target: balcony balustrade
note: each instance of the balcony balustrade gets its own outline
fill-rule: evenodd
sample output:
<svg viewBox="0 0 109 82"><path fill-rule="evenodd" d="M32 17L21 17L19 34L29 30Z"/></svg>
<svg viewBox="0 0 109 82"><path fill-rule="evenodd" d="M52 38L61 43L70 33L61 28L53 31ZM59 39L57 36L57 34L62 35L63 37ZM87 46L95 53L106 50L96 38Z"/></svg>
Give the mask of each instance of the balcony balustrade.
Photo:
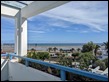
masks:
<svg viewBox="0 0 109 82"><path fill-rule="evenodd" d="M56 77L53 77L53 75L50 75L50 74L44 74L47 75L49 77L50 76L50 78L49 79L44 78L44 82L45 80L50 81L50 80L54 80L55 82L56 80L59 81L59 80L66 81L66 72L74 73L74 74L82 75L82 76L85 76L85 77L92 78L92 79L95 79L100 81L108 81L108 77L107 76L99 75L99 74L91 73L91 72L84 71L79 69L71 68L70 67L66 67L61 65L58 65L58 64L52 64L52 63L45 62L40 60L32 59L33 58L21 57L21 56L18 56L13 54L3 54L1 56L8 56L10 61L13 60L12 57L17 57L17 58L20 58L22 59L25 60L25 68L24 68L25 70L28 70L28 71L25 72L23 73L29 74L27 72L29 72L29 69L31 69L31 67L28 66L28 62L32 61L31 62L37 63L45 66L52 67L52 68L59 69L60 70L60 79ZM15 65L16 67L21 66L16 64L14 64L15 62L11 62L11 64L13 64L13 66ZM37 71L39 74L42 74L42 71L39 71L37 70ZM32 75L34 76L34 74L31 73L31 78L32 78ZM8 67L10 70L12 67ZM56 79L51 79L51 78L56 78ZM21 70L21 74L22 74L22 70ZM34 71L37 69L34 69ZM36 78L39 76L36 76ZM29 69L26 68L29 68ZM10 73L10 72L7 72ZM9 79L6 79L9 80ZM2 71L2 69L1 70ZM40 79L40 77L39 78ZM24 65L23 65L24 66ZM16 68L17 69L17 68ZM23 68L22 68L23 69ZM14 69L15 70L15 69ZM12 71L12 70L11 70ZM17 71L17 70L16 70ZM20 72L20 71L19 71ZM17 76L17 75L16 75ZM22 75L21 76L22 76ZM25 76L26 77L26 76ZM10 77L11 78L11 77ZM11 79L12 80L12 79ZM17 79L18 80L18 79ZM35 79L34 80L35 80Z"/></svg>

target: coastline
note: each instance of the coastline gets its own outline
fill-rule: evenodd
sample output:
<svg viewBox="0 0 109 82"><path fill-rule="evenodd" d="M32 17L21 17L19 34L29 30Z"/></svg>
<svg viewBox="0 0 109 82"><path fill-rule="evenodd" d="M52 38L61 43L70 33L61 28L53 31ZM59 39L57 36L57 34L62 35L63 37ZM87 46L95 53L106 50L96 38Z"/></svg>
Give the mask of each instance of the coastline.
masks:
<svg viewBox="0 0 109 82"><path fill-rule="evenodd" d="M57 49L58 47L58 50L62 48L63 49L69 49L73 48L75 49L79 48L82 49L82 46L86 43L52 43L54 44L50 43L42 43L38 44L40 43L37 44L33 43L35 44L32 43L30 44L28 44L28 46L27 50L31 50L33 48L39 51L47 51L47 49L51 47L52 48L56 47ZM1 45L2 50L6 52L14 52L14 44L10 43L4 43L6 44ZM102 45L100 43L97 44Z"/></svg>
<svg viewBox="0 0 109 82"><path fill-rule="evenodd" d="M28 45L28 46L27 50L31 50L33 48L39 51L47 51L47 49L51 47L51 48L55 48L54 47L58 48L58 50L62 48L63 49L69 49L73 48L77 49L78 48L82 49L82 46L84 45L36 45L32 44L34 45ZM1 47L4 52L14 52L14 44L6 44Z"/></svg>

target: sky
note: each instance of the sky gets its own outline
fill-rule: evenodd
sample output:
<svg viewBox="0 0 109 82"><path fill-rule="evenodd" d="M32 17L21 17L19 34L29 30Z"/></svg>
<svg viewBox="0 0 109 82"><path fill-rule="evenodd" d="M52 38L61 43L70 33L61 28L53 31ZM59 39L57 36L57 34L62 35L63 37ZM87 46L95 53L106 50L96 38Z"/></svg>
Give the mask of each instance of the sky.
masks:
<svg viewBox="0 0 109 82"><path fill-rule="evenodd" d="M92 41L95 43L102 43L108 41L108 1L72 1L63 5L47 11L38 15L32 17L27 19L28 21L28 39L28 43L86 43L90 41ZM4 43L14 43L15 41L15 20L11 18L1 17L1 42Z"/></svg>

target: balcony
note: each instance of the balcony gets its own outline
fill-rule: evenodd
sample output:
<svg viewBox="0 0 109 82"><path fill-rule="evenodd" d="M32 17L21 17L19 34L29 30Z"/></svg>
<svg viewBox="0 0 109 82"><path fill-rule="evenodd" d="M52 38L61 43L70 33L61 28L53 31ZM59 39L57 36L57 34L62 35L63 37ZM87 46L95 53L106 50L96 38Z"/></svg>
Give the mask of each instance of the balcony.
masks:
<svg viewBox="0 0 109 82"><path fill-rule="evenodd" d="M37 60L29 58L24 57L11 54L12 55L4 54L0 55L3 56L7 56L7 58L5 59L1 59L1 81L7 81L5 80L12 81L67 81L66 78L66 72L68 72L84 76L90 78L95 79L101 81L108 81L108 77L106 76L101 75L85 71L73 68L67 67L61 65L53 64L39 60ZM28 63L29 61L43 65L55 68L60 70L60 77L57 77L53 75L43 72L33 68L29 67ZM21 64L16 61L14 61L16 60L11 58L13 57L20 58L25 60L25 65Z"/></svg>
<svg viewBox="0 0 109 82"><path fill-rule="evenodd" d="M66 72L74 73L75 74L90 78L95 79L101 81L108 81L108 77L93 73L85 71L80 70L78 69L66 67L61 65L53 64L42 61L29 58L24 57L27 53L27 30L28 24L27 19L34 16L42 13L46 11L57 7L69 2L70 1L33 1L27 2L23 1L1 1L1 15L7 17L9 17L15 19L15 53L18 55L9 54L11 55L5 54L0 55L3 56L7 56L2 59L1 60L1 81L35 81L67 81L66 76ZM29 67L28 62L31 62L29 61L36 63L46 66L61 70L60 71L60 77L57 77L53 75L46 73L36 69ZM11 58L13 57L20 58L26 60L25 65L21 64L22 63L17 62L17 60Z"/></svg>

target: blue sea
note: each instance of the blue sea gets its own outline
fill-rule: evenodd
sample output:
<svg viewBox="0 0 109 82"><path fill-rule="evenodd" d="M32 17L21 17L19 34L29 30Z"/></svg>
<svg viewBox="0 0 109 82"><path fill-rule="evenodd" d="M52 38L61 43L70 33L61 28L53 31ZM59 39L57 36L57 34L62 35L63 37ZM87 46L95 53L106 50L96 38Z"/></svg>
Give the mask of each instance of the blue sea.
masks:
<svg viewBox="0 0 109 82"><path fill-rule="evenodd" d="M78 48L82 48L82 46L86 43L28 43L28 50L32 49L33 48L37 50L45 50L46 51L49 47L53 47L51 48L56 47L59 49L61 48L64 49L69 49L73 48L77 49ZM14 43L4 43L3 45L3 49L6 49L4 50L9 49L14 49ZM96 44L100 45L103 43L97 43Z"/></svg>
<svg viewBox="0 0 109 82"><path fill-rule="evenodd" d="M31 43L27 45L31 45L42 46L72 46L70 45L76 46L86 44L84 43L39 43L35 44L33 43Z"/></svg>

